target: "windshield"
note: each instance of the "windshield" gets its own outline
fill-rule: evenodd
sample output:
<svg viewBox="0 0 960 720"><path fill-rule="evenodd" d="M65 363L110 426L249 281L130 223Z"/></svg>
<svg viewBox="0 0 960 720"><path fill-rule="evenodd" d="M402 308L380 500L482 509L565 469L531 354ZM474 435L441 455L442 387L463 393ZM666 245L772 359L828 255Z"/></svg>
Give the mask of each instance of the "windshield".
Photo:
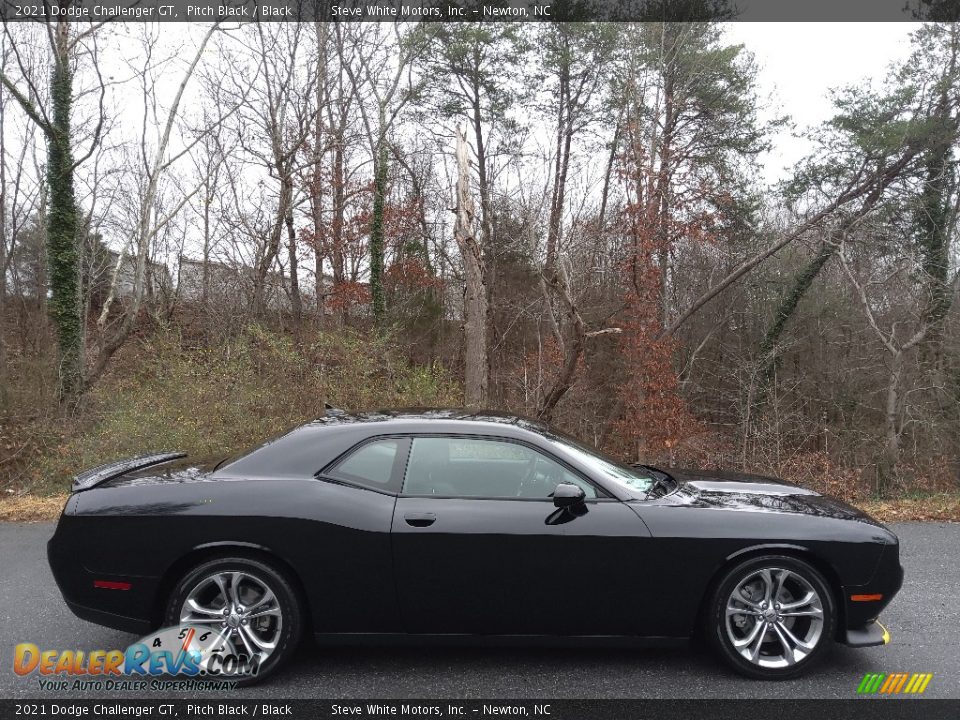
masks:
<svg viewBox="0 0 960 720"><path fill-rule="evenodd" d="M564 451L570 454L601 477L617 484L629 491L634 497L645 498L656 481L648 471L629 467L569 439L550 434L547 439Z"/></svg>

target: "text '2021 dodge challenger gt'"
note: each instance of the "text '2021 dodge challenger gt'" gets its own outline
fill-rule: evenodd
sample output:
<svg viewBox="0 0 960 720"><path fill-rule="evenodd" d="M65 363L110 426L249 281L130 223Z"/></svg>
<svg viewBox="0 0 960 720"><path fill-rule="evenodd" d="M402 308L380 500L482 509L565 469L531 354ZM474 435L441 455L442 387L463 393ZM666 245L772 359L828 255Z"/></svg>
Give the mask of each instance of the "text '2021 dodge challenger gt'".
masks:
<svg viewBox="0 0 960 720"><path fill-rule="evenodd" d="M257 660L261 679L285 661L308 629L321 641L454 641L678 644L702 632L723 659L738 672L756 678L790 678L815 663L835 640L857 648L885 643L890 637L876 619L903 583L897 537L878 522L846 504L771 478L626 466L534 421L490 412L415 410L349 414L333 411L238 458L208 466L187 462L181 452L149 455L97 467L79 475L48 548L50 565L67 604L79 618L139 634L169 626L209 627Z"/></svg>

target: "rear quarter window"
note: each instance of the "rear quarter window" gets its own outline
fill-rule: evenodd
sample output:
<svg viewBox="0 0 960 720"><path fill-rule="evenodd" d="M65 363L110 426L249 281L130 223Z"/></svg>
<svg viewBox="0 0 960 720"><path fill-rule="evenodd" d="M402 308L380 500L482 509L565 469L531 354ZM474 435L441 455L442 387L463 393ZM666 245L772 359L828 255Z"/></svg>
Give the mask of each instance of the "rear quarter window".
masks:
<svg viewBox="0 0 960 720"><path fill-rule="evenodd" d="M382 490L389 489L394 475L395 464L399 453L401 440L395 438L367 442L342 459L331 469L327 470L324 474L332 478L355 484Z"/></svg>

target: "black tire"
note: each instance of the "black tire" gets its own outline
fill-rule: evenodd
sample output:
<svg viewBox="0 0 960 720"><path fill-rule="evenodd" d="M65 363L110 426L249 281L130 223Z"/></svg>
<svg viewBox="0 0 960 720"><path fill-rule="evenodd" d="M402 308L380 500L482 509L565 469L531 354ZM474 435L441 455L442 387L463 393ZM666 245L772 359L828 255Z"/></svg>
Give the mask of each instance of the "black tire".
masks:
<svg viewBox="0 0 960 720"><path fill-rule="evenodd" d="M242 677L239 682L244 686L260 682L273 673L293 655L300 641L303 627L302 612L298 596L291 582L282 572L263 561L239 557L225 557L202 563L188 572L177 584L169 597L164 616L164 626L180 625L180 611L190 593L208 578L221 573L240 572L266 585L276 598L282 619L275 648L260 665L255 675Z"/></svg>
<svg viewBox="0 0 960 720"><path fill-rule="evenodd" d="M775 680L789 679L804 673L819 662L829 651L835 635L836 613L834 597L827 582L819 572L809 564L794 557L781 555L767 555L749 559L730 569L721 579L710 601L706 618L706 637L723 660L738 673L754 679ZM765 596L756 595L758 609L753 609L741 599L753 600L753 594L732 596L742 583L747 582L744 592L751 593L766 586L765 577L772 577L775 590L778 579L784 578L780 596L784 606L813 589L818 597L810 604L803 607L771 612L769 617L762 612L767 612ZM791 643L790 636L797 637L812 647L809 651L797 644L791 652L786 649ZM733 614L728 622L726 610L729 604L744 608L744 614ZM758 639L739 649L734 645L734 639L744 643L755 632ZM803 612L805 607L810 616L786 617L789 612ZM753 661L740 652L752 655L755 647L758 654ZM788 622L789 635L782 630ZM820 624L816 615L818 609Z"/></svg>

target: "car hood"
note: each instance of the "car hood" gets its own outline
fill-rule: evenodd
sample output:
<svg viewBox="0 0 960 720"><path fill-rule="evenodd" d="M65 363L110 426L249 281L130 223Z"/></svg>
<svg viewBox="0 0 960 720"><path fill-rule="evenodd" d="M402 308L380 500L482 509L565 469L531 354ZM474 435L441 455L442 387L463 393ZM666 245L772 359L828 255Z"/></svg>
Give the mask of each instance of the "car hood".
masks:
<svg viewBox="0 0 960 720"><path fill-rule="evenodd" d="M675 491L666 497L678 503L692 506L736 510L766 511L855 520L880 525L860 510L838 500L775 478L750 474L715 471L683 470L669 469L670 475L678 481L679 485Z"/></svg>

